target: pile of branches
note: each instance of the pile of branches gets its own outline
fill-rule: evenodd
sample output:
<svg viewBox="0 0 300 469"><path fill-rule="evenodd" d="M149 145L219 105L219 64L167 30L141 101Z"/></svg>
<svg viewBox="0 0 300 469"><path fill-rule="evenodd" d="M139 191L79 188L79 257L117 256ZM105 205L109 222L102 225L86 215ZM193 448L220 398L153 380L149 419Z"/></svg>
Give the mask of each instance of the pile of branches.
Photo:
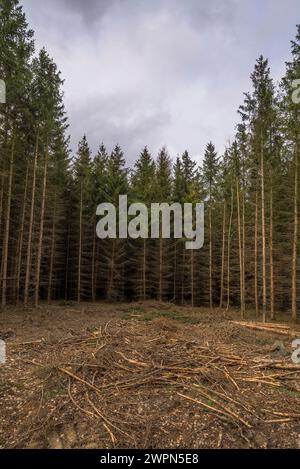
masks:
<svg viewBox="0 0 300 469"><path fill-rule="evenodd" d="M101 422L111 446L139 446L139 432L147 427L147 419L164 412L164 402L171 401L179 408L189 405L194 411L201 412L208 418L217 419L235 426L242 431L252 428L260 423L280 423L300 420L300 411L273 406L269 401L270 393L283 387L296 395L300 390L300 366L294 364L286 357L274 358L267 353L246 349L242 351L238 344L221 341L210 334L205 326L183 326L162 318L148 323L133 319L129 321L113 321L95 330L87 332L82 336L75 335L55 344L55 353L50 353L48 366L52 380L54 375L63 379L67 398L63 406L81 415ZM38 355L31 362L40 367L44 366ZM48 344L37 344L39 348Z"/></svg>

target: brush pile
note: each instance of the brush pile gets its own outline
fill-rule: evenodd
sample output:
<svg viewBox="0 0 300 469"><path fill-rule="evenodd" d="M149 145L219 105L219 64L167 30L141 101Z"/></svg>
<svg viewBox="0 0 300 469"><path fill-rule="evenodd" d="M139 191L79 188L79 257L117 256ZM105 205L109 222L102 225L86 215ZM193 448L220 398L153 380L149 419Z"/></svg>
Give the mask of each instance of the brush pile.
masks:
<svg viewBox="0 0 300 469"><path fill-rule="evenodd" d="M105 448L214 447L292 447L300 443L300 365L291 363L289 343L273 348L274 338L262 331L245 330L243 325L226 322L211 324L188 325L165 319L156 319L148 323L135 318L130 320L115 320L102 327L79 334L70 334L66 339L50 344L44 339L31 343L11 343L12 358L7 367L22 367L27 390L26 399L21 400L17 418L23 422L10 437L9 447L101 447ZM29 411L34 401L34 410Z"/></svg>

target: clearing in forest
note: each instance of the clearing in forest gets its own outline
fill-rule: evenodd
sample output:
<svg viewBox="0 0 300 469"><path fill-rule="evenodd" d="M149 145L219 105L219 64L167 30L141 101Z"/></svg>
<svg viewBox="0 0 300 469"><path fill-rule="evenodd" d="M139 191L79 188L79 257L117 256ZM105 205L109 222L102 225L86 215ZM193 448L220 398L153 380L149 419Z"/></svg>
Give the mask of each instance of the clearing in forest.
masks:
<svg viewBox="0 0 300 469"><path fill-rule="evenodd" d="M235 322L237 315L232 311L198 309L159 303L146 302L130 304L94 304L45 306L26 312L9 308L0 319L0 337L7 342L7 363L1 366L0 385L0 447L7 448L237 448L300 447L300 366L291 362L292 340L299 332L282 323L267 330L250 329Z"/></svg>

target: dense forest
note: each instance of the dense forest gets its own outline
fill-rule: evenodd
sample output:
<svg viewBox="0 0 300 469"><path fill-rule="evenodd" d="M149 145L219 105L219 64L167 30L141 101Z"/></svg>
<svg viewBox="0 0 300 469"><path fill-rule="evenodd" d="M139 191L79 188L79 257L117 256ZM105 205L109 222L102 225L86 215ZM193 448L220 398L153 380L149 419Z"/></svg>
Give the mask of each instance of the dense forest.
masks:
<svg viewBox="0 0 300 469"><path fill-rule="evenodd" d="M256 61L249 86L238 111L235 138L227 147L223 155L218 155L212 142L208 143L200 166L185 151L182 156L169 155L166 146L156 155L151 155L146 145L142 150L133 168L127 168L124 153L118 144L110 154L102 141L99 127L99 152L93 156L85 135L79 143L77 153L73 156L69 149L68 124L63 98L63 80L55 63L45 49L35 51L34 36L18 0L0 0L0 78L5 81L7 92L6 104L0 104L0 208L1 300L2 308L10 304L26 306L55 301L139 300L154 299L198 306L240 308L242 318L247 315L247 310L255 310L258 317L275 319L277 311L289 311L294 321L300 319L299 246L299 199L300 105L292 101L293 81L300 78L300 26L297 27L295 40L291 42L291 58L286 64L286 73L278 85L272 80L268 60L261 55ZM185 239L98 239L96 235L96 206L102 202L118 203L119 194L127 194L130 202L144 202L147 206L154 202L205 202L205 244L201 250L185 250Z"/></svg>

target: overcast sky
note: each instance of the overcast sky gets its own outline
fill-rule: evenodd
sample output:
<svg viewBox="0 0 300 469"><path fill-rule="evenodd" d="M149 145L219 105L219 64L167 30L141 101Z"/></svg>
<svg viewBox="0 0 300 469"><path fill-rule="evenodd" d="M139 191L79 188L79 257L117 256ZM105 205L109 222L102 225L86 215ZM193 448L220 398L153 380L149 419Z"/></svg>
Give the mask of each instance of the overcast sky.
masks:
<svg viewBox="0 0 300 469"><path fill-rule="evenodd" d="M300 0L98 0L22 0L30 27L34 28L37 48L44 46L57 63L64 79L65 102L70 124L71 148L76 151L78 141L85 132L94 153L103 140L109 151L118 142L124 150L128 165L135 161L143 146L147 144L154 157L165 143L173 158L187 149L194 158L201 161L206 143L210 140L214 142L218 151L223 152L226 142L234 136L234 126L238 120L237 109L243 98L243 92L250 89L249 77L259 53L270 58L272 76L277 82L284 72L284 61L290 57L290 40L294 38L296 30L295 26L300 20Z"/></svg>

